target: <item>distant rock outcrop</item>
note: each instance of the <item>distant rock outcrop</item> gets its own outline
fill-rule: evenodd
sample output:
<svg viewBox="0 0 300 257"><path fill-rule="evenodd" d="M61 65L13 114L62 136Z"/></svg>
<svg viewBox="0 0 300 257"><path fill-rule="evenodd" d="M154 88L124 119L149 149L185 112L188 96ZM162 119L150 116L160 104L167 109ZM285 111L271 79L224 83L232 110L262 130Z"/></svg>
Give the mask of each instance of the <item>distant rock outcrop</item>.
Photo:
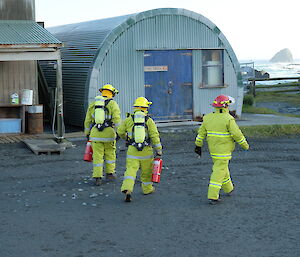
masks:
<svg viewBox="0 0 300 257"><path fill-rule="evenodd" d="M289 49L285 48L286 49L283 49L278 52L271 58L270 62L276 63L281 62L285 63L289 63L293 62L293 57L291 51Z"/></svg>

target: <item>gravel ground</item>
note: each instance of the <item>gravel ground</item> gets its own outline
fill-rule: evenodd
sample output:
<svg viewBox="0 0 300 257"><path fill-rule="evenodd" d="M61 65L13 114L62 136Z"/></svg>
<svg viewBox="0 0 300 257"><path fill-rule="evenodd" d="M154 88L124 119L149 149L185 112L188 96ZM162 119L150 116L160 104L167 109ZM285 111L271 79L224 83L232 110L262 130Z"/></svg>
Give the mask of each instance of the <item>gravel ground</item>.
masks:
<svg viewBox="0 0 300 257"><path fill-rule="evenodd" d="M144 196L137 181L132 203L123 203L123 196L120 192L120 186L125 166L125 151L120 151L124 142L119 142L117 169L119 177L116 183L106 183L100 187L94 187L91 178L91 165L82 161L84 146L84 141L72 141L76 146L67 150L60 155L35 155L22 144L0 144L0 200L1 204L0 235L0 257L7 257L160 257L191 257L202 256L211 257L300 257L299 232L299 192L300 138L249 139L251 150L247 152L237 148L230 164L231 174L236 187L234 195L230 197L222 196L222 202L215 206L207 205L206 194L212 163L206 148L200 160L193 152L195 135L191 132L183 134L162 134L162 140L164 147L164 167L161 184L157 184L157 191L152 195Z"/></svg>

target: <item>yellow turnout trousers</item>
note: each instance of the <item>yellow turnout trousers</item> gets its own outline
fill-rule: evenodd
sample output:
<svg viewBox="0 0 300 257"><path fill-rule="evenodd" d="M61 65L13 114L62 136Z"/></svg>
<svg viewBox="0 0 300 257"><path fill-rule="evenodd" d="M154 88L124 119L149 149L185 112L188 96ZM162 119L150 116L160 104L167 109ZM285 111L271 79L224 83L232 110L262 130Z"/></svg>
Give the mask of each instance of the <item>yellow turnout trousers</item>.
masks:
<svg viewBox="0 0 300 257"><path fill-rule="evenodd" d="M133 191L134 186L137 173L140 167L141 171L140 177L142 184L142 190L144 194L148 194L154 191L153 183L151 180L152 176L153 158L153 150L149 146L145 147L141 152L137 151L133 146L129 146L127 154L126 163L126 170L124 174L124 179L121 188L122 192L126 190Z"/></svg>
<svg viewBox="0 0 300 257"><path fill-rule="evenodd" d="M230 174L228 166L229 164L229 160L223 159L217 159L213 158L213 166L208 189L208 199L212 199L217 200L219 197L219 192L221 188L226 193L230 193L233 189L234 188L230 177Z"/></svg>
<svg viewBox="0 0 300 257"><path fill-rule="evenodd" d="M103 176L103 172L104 162L105 160L105 169L106 173L113 173L115 172L116 160L116 146L115 141L105 142L96 141L92 141L93 157L93 175L91 175L95 178L100 178Z"/></svg>

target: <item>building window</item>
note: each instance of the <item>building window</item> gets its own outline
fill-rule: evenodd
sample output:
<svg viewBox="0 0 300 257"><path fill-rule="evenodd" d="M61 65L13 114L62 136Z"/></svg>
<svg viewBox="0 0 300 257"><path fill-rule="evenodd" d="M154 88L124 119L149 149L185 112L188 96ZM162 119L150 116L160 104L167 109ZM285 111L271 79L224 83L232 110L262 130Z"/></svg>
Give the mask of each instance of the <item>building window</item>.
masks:
<svg viewBox="0 0 300 257"><path fill-rule="evenodd" d="M223 50L202 50L202 87L222 87L224 86L223 57Z"/></svg>

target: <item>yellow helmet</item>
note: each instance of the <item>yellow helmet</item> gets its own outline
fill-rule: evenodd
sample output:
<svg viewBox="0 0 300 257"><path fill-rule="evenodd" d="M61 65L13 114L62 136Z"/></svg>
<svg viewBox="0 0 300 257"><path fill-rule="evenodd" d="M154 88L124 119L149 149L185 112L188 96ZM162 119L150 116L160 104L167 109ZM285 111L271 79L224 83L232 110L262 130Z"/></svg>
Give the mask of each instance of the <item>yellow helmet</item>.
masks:
<svg viewBox="0 0 300 257"><path fill-rule="evenodd" d="M108 90L112 92L113 93L113 97L114 96L120 92L110 84L106 84L101 88L99 90L101 93L103 89L104 90Z"/></svg>
<svg viewBox="0 0 300 257"><path fill-rule="evenodd" d="M137 107L149 108L149 107L152 103L153 102L149 102L145 97L138 97L135 101L134 105L132 106Z"/></svg>

